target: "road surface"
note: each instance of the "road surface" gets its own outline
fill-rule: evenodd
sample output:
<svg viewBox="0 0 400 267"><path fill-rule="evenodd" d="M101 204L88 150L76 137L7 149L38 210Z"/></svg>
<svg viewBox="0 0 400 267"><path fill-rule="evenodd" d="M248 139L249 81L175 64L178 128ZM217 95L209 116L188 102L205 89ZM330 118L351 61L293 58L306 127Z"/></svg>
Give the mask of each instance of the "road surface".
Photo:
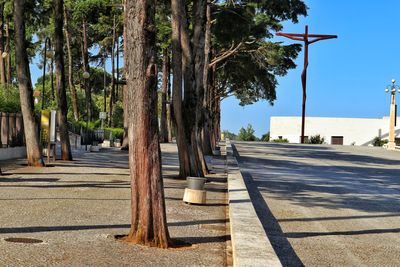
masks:
<svg viewBox="0 0 400 267"><path fill-rule="evenodd" d="M242 172L258 215L273 246L284 266L400 266L400 151L387 151L381 148L341 146L308 145L234 142L234 149Z"/></svg>

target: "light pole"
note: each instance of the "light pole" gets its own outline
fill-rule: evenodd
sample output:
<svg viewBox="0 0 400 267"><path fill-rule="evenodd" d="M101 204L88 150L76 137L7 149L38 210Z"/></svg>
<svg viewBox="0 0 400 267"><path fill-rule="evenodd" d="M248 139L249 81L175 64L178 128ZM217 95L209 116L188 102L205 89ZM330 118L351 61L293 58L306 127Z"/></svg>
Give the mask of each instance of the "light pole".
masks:
<svg viewBox="0 0 400 267"><path fill-rule="evenodd" d="M389 130L389 141L387 147L388 150L394 150L396 146L395 139L395 134L396 118L397 108L395 101L395 95L397 90L400 94L400 87L396 85L395 84L396 80L392 78L392 84L387 86L385 90L385 92L390 92L391 94L390 109Z"/></svg>

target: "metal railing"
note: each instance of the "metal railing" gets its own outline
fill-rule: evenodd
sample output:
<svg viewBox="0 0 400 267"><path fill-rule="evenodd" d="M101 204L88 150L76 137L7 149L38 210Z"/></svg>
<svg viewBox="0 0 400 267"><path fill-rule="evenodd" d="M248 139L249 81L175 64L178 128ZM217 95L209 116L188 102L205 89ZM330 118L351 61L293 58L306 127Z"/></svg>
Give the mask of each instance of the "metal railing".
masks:
<svg viewBox="0 0 400 267"><path fill-rule="evenodd" d="M73 133L81 136L81 145L92 145L96 144L101 143L104 141L105 137L105 131L103 130L97 130L87 129L84 127L80 125L75 125L71 123L68 123L68 130Z"/></svg>

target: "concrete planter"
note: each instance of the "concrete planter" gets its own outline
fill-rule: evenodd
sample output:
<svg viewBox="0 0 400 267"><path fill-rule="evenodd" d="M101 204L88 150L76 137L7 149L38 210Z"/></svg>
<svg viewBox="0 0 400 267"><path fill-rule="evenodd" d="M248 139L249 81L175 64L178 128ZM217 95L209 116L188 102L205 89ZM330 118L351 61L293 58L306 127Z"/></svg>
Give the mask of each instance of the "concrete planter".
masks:
<svg viewBox="0 0 400 267"><path fill-rule="evenodd" d="M102 147L107 148L111 147L111 141L109 140L104 140L102 144Z"/></svg>
<svg viewBox="0 0 400 267"><path fill-rule="evenodd" d="M205 181L206 183L206 178L200 177L187 177L187 187L188 189L197 190L202 190L204 189Z"/></svg>
<svg viewBox="0 0 400 267"><path fill-rule="evenodd" d="M120 139L116 139L114 142L114 147L118 147L117 148L121 147L121 143Z"/></svg>
<svg viewBox="0 0 400 267"><path fill-rule="evenodd" d="M99 152L100 151L100 147L98 145L94 146L96 145L92 145L90 149L91 152Z"/></svg>

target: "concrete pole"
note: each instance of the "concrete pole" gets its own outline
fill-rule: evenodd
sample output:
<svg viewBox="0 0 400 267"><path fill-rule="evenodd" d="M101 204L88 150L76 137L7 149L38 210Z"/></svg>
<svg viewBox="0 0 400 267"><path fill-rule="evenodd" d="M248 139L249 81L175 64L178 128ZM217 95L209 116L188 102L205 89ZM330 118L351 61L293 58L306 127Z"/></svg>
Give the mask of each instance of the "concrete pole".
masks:
<svg viewBox="0 0 400 267"><path fill-rule="evenodd" d="M395 142L395 92L392 91L391 94L390 114L389 125L389 138L388 147L387 145L388 150L394 150L396 145Z"/></svg>

